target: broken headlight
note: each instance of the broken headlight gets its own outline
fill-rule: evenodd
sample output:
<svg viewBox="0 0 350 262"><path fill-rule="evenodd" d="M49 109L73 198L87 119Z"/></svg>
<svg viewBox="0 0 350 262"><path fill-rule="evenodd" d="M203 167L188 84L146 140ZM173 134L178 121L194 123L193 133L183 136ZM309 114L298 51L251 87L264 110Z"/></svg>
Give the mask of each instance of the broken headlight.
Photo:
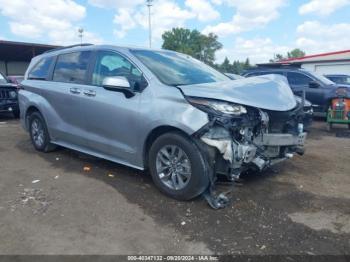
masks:
<svg viewBox="0 0 350 262"><path fill-rule="evenodd" d="M210 109L220 113L231 115L239 115L246 114L247 110L244 106L227 102L223 101L214 100L197 98L187 98L187 99L192 105L197 107L202 110L207 112L208 110L205 109Z"/></svg>

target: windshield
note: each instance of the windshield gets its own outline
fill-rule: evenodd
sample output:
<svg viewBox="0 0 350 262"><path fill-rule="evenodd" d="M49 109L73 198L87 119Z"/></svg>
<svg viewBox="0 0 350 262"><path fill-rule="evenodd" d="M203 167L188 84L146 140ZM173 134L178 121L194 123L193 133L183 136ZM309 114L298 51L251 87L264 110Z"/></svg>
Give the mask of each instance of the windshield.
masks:
<svg viewBox="0 0 350 262"><path fill-rule="evenodd" d="M350 76L328 76L328 78L334 82L339 84L343 84L350 85Z"/></svg>
<svg viewBox="0 0 350 262"><path fill-rule="evenodd" d="M224 81L230 80L227 76L215 70L209 66L189 56L173 52L165 51L137 50L131 50L132 53L146 66L153 72L160 81L167 85L175 86L195 84Z"/></svg>
<svg viewBox="0 0 350 262"><path fill-rule="evenodd" d="M311 73L317 78L317 79L325 84L330 85L335 85L335 83L327 78L321 74L314 72Z"/></svg>
<svg viewBox="0 0 350 262"><path fill-rule="evenodd" d="M6 84L7 82L7 81L4 76L0 73L0 84Z"/></svg>

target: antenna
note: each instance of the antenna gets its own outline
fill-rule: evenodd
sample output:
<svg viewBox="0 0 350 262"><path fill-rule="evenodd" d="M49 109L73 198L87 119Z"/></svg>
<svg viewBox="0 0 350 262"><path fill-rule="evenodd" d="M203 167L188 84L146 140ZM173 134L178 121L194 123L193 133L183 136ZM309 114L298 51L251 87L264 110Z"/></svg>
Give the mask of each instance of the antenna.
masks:
<svg viewBox="0 0 350 262"><path fill-rule="evenodd" d="M148 8L148 14L149 30L149 46L151 49L152 45L152 34L151 19L151 8L153 5L153 0L146 0Z"/></svg>
<svg viewBox="0 0 350 262"><path fill-rule="evenodd" d="M84 30L81 26L79 29L78 27L78 35L80 39L80 43L82 44L83 40L83 36Z"/></svg>

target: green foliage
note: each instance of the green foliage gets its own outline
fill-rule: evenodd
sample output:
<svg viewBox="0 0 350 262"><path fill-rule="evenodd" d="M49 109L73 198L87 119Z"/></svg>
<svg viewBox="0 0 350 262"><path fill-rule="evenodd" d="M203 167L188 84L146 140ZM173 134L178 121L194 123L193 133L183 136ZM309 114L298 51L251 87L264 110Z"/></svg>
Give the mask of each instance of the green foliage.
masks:
<svg viewBox="0 0 350 262"><path fill-rule="evenodd" d="M226 56L222 64L215 64L214 67L218 70L224 73L228 73L241 74L244 72L242 71L249 69L253 67L250 63L249 58L246 59L245 62L241 62L237 60L230 63L229 59Z"/></svg>
<svg viewBox="0 0 350 262"><path fill-rule="evenodd" d="M273 59L270 59L270 62L276 62L291 58L298 58L303 57L305 56L305 52L298 48L296 48L288 52L286 56L284 56L281 54L275 54Z"/></svg>
<svg viewBox="0 0 350 262"><path fill-rule="evenodd" d="M179 52L187 54L204 62L225 73L230 73L241 74L243 71L252 67L248 58L244 62L236 61L230 62L228 58L226 57L222 64L215 64L215 52L222 48L222 44L218 41L218 37L214 34L210 33L206 35L201 34L198 30L192 30L184 28L173 28L172 30L164 32L162 36L163 42L162 48Z"/></svg>
<svg viewBox="0 0 350 262"><path fill-rule="evenodd" d="M213 65L215 60L215 52L222 48L222 44L218 41L218 37L214 34L210 33L209 35L202 35L199 31L195 30L191 30L183 28L174 28L170 31L164 32L162 36L163 42L162 48L165 49L176 51L187 54L204 62L208 64Z"/></svg>
<svg viewBox="0 0 350 262"><path fill-rule="evenodd" d="M295 49L294 49L291 51L287 53L287 57L290 58L298 58L303 57L305 56L305 52L298 48L297 48Z"/></svg>

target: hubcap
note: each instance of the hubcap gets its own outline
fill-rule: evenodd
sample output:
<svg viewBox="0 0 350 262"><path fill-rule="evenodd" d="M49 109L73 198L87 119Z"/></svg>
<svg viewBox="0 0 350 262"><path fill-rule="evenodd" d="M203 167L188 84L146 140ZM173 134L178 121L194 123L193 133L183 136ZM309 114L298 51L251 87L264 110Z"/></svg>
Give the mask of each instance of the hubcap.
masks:
<svg viewBox="0 0 350 262"><path fill-rule="evenodd" d="M31 126L31 131L33 140L36 145L36 146L40 147L43 146L44 142L44 130L41 122L37 119L34 119Z"/></svg>
<svg viewBox="0 0 350 262"><path fill-rule="evenodd" d="M174 145L167 145L160 149L157 155L156 161L156 165L157 173L159 177L163 184L170 188L174 190L180 190L184 188L188 183L190 179L191 175L191 164L189 159L185 152L179 147Z"/></svg>

